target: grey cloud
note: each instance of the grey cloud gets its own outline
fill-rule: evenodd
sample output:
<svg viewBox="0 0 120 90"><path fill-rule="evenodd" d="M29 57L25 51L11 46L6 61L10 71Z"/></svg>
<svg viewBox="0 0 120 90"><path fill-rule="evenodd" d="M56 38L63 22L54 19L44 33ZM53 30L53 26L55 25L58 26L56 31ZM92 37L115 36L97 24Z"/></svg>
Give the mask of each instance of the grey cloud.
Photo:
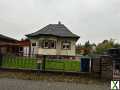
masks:
<svg viewBox="0 0 120 90"><path fill-rule="evenodd" d="M43 27L48 24L52 23L56 23L60 20L63 23L73 32L81 36L81 39L78 41L82 43L83 43L87 40L98 43L98 42L104 40L102 39L107 39L112 38L116 39L120 42L119 36L118 32L119 34L120 24L119 26L120 20L120 1L118 0L0 0L0 32L6 34L13 36L15 38L19 39L21 38L26 34L33 32L38 29Z"/></svg>

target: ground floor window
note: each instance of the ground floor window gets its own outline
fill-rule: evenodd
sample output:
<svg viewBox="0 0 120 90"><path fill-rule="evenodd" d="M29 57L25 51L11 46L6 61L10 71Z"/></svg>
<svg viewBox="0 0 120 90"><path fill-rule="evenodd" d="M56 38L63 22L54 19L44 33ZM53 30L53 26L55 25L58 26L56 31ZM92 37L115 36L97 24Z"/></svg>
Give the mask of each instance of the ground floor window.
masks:
<svg viewBox="0 0 120 90"><path fill-rule="evenodd" d="M62 43L61 48L64 49L71 49L71 45L70 41L66 40L62 41Z"/></svg>
<svg viewBox="0 0 120 90"><path fill-rule="evenodd" d="M44 41L44 48L50 48L49 45L49 41Z"/></svg>
<svg viewBox="0 0 120 90"><path fill-rule="evenodd" d="M36 43L32 43L32 46L36 46Z"/></svg>
<svg viewBox="0 0 120 90"><path fill-rule="evenodd" d="M43 40L43 42L41 44L43 45L39 45L43 47L41 48L51 49L55 49L56 47L56 41L54 40Z"/></svg>
<svg viewBox="0 0 120 90"><path fill-rule="evenodd" d="M116 60L115 65L115 69L120 71L120 60Z"/></svg>
<svg viewBox="0 0 120 90"><path fill-rule="evenodd" d="M19 50L21 53L23 51L23 47L20 47Z"/></svg>

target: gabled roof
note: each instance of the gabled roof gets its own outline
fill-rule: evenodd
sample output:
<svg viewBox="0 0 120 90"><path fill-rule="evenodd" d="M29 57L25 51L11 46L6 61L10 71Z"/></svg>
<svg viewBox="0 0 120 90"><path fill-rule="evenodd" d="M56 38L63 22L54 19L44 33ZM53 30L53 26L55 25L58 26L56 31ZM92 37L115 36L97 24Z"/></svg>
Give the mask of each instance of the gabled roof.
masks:
<svg viewBox="0 0 120 90"><path fill-rule="evenodd" d="M40 35L51 35L61 37L65 37L78 38L76 39L80 38L78 35L74 34L64 25L59 22L58 24L50 24L43 28L33 33L26 35L28 37L34 37Z"/></svg>
<svg viewBox="0 0 120 90"><path fill-rule="evenodd" d="M17 40L7 36L0 34L0 40L9 41L16 42Z"/></svg>

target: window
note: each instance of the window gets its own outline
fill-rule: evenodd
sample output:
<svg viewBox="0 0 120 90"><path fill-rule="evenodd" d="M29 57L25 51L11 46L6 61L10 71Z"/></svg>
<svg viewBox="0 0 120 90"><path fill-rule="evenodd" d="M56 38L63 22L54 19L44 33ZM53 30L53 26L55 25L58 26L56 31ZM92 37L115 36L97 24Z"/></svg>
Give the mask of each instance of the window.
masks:
<svg viewBox="0 0 120 90"><path fill-rule="evenodd" d="M44 48L49 48L49 42L48 41L44 41Z"/></svg>
<svg viewBox="0 0 120 90"><path fill-rule="evenodd" d="M36 43L32 43L32 46L36 46Z"/></svg>
<svg viewBox="0 0 120 90"><path fill-rule="evenodd" d="M120 65L117 65L116 63L115 68L115 69L120 70Z"/></svg>
<svg viewBox="0 0 120 90"><path fill-rule="evenodd" d="M56 47L56 41L52 40L44 40L42 44L43 44L42 47L44 48L55 49Z"/></svg>
<svg viewBox="0 0 120 90"><path fill-rule="evenodd" d="M66 40L64 42L63 40L61 47L62 45L62 49L71 49L71 45L70 41Z"/></svg>
<svg viewBox="0 0 120 90"><path fill-rule="evenodd" d="M23 47L20 47L19 50L20 52L23 51Z"/></svg>
<svg viewBox="0 0 120 90"><path fill-rule="evenodd" d="M50 42L50 48L56 48L56 42L52 40Z"/></svg>

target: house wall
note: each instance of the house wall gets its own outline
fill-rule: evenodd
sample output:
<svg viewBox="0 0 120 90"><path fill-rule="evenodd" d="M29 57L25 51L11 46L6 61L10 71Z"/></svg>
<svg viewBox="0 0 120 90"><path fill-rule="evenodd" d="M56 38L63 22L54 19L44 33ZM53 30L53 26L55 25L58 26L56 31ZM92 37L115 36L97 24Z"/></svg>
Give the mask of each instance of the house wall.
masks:
<svg viewBox="0 0 120 90"><path fill-rule="evenodd" d="M5 44L6 42L0 40L0 44Z"/></svg>
<svg viewBox="0 0 120 90"><path fill-rule="evenodd" d="M0 52L4 54L7 53L7 48L4 46L5 47L1 46L0 47ZM0 41L0 45L7 43L1 40Z"/></svg>
<svg viewBox="0 0 120 90"><path fill-rule="evenodd" d="M14 53L15 54L17 49L17 45L16 47L14 42L13 44L12 40L11 43L9 40L8 42L6 41L0 40L0 52L4 54L8 54L9 53L13 54Z"/></svg>
<svg viewBox="0 0 120 90"><path fill-rule="evenodd" d="M71 39L66 38L68 39L64 38L58 38L50 36L45 37L47 36L43 37L42 35L42 37L34 39L29 40L32 42L30 43L36 43L36 46L33 47L31 44L31 54L37 54L50 55L75 55L75 46L76 40L74 39L69 38ZM56 49L46 49L40 47L42 46L39 46L39 41L42 40L46 40L44 39L51 40L55 40L56 42ZM70 41L71 43L71 49L69 50L63 50L61 47L61 43L64 39L65 41L65 39Z"/></svg>
<svg viewBox="0 0 120 90"><path fill-rule="evenodd" d="M28 46L24 46L23 49L23 56L29 56L29 50L30 50Z"/></svg>
<svg viewBox="0 0 120 90"><path fill-rule="evenodd" d="M38 39L32 39L30 40L31 44L31 54L30 52L31 55L38 54L38 50L39 48L38 43ZM36 43L36 46L32 46L32 43Z"/></svg>
<svg viewBox="0 0 120 90"><path fill-rule="evenodd" d="M38 54L49 55L58 55L56 53L56 49L45 49L39 48L38 53Z"/></svg>
<svg viewBox="0 0 120 90"><path fill-rule="evenodd" d="M7 48L5 47L0 47L1 52L2 54L6 54L7 52Z"/></svg>
<svg viewBox="0 0 120 90"><path fill-rule="evenodd" d="M26 39L25 40L21 39L23 40L17 42L17 43L19 46L19 55L28 56L32 53L30 53L31 48L30 47L31 43L30 40Z"/></svg>
<svg viewBox="0 0 120 90"><path fill-rule="evenodd" d="M75 55L75 45L76 41L73 39L67 39L68 40L71 42L71 49L69 50L65 50L61 48L62 46L62 44L61 44L63 40L64 40L67 38L62 38L64 39L59 39L57 45L57 55Z"/></svg>

